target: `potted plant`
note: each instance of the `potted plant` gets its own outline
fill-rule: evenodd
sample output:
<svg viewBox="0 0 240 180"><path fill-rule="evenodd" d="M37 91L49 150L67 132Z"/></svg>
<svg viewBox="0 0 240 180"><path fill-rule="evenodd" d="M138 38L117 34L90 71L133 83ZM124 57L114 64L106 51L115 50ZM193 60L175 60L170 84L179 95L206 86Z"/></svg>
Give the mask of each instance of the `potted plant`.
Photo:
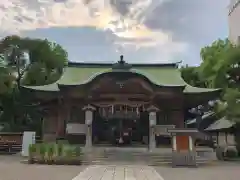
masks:
<svg viewBox="0 0 240 180"><path fill-rule="evenodd" d="M35 144L30 144L28 150L29 151L28 162L31 164L35 163L34 162L35 155L36 151L36 147Z"/></svg>
<svg viewBox="0 0 240 180"><path fill-rule="evenodd" d="M63 146L64 148L63 144L59 143L61 144L57 144L57 156L61 157L62 155L63 157Z"/></svg>
<svg viewBox="0 0 240 180"><path fill-rule="evenodd" d="M64 155L64 145L61 143L57 144L56 145L56 157L54 158L55 164L59 165L63 165L64 164L63 160L64 161L63 157Z"/></svg>
<svg viewBox="0 0 240 180"><path fill-rule="evenodd" d="M82 161L81 157L82 159L82 153L81 148L76 146L74 149L74 154L75 158L74 158L76 162L76 165L81 165L81 159Z"/></svg>
<svg viewBox="0 0 240 180"><path fill-rule="evenodd" d="M45 163L46 147L46 145L42 143L42 144L39 145L39 150L40 158L39 163L43 164L44 163Z"/></svg>
<svg viewBox="0 0 240 180"><path fill-rule="evenodd" d="M73 149L71 147L67 147L65 150L65 159L64 157L65 161L65 164L72 165L73 163L73 161L74 157L73 159L74 154L73 153Z"/></svg>
<svg viewBox="0 0 240 180"><path fill-rule="evenodd" d="M47 151L47 155L48 159L47 157L47 163L49 164L53 164L53 158L55 150L54 145L52 144L48 146Z"/></svg>

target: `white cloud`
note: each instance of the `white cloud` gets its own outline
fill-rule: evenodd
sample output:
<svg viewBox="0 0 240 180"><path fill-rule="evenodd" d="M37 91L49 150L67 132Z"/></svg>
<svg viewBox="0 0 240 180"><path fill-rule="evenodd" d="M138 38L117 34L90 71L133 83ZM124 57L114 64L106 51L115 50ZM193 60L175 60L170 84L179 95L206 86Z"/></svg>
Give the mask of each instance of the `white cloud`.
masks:
<svg viewBox="0 0 240 180"><path fill-rule="evenodd" d="M1 27L0 32L4 33L18 33L25 30L32 30L40 28L61 27L87 27L85 26L93 27L97 29L112 31L112 33L116 35L116 39L112 41L121 48L130 47L138 48L145 47L152 47L159 48L161 52L166 52L170 57L172 53L185 51L187 47L185 43L175 42L172 39L171 34L165 31L157 30L154 31L144 25L146 19L156 7L160 6L165 2L170 0L116 0L113 2L110 0L0 0L0 17ZM115 2L116 3L128 4L128 11L126 14L122 15L114 6Z"/></svg>

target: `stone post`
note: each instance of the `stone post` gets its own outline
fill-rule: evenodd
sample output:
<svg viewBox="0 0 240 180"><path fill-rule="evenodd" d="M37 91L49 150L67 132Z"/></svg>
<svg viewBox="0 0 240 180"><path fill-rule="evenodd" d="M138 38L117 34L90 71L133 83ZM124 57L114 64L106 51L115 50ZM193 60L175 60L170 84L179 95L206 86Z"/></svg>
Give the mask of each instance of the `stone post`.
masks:
<svg viewBox="0 0 240 180"><path fill-rule="evenodd" d="M149 113L149 151L153 151L156 147L155 131L155 127L157 122L156 123L157 119L157 111L159 111L159 109L154 106L149 106L151 107L147 108L147 110Z"/></svg>
<svg viewBox="0 0 240 180"><path fill-rule="evenodd" d="M92 128L93 114L94 110L95 112L95 107L94 107L90 105L86 105L88 106L84 106L83 109L85 112L85 116L86 132L86 141L85 146L87 149L91 149L92 147Z"/></svg>

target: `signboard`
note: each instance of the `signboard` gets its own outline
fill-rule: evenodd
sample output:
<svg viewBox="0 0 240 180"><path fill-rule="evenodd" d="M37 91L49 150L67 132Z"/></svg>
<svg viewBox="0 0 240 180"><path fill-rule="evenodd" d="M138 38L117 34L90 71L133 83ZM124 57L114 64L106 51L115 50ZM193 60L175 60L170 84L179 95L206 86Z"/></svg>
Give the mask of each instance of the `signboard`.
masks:
<svg viewBox="0 0 240 180"><path fill-rule="evenodd" d="M66 126L66 133L69 134L85 134L86 132L86 126L85 124L73 123L67 123Z"/></svg>
<svg viewBox="0 0 240 180"><path fill-rule="evenodd" d="M26 131L23 133L22 146L22 153L21 151L22 156L26 156L25 157L29 156L29 147L31 144L35 144L35 135L36 133L34 132Z"/></svg>

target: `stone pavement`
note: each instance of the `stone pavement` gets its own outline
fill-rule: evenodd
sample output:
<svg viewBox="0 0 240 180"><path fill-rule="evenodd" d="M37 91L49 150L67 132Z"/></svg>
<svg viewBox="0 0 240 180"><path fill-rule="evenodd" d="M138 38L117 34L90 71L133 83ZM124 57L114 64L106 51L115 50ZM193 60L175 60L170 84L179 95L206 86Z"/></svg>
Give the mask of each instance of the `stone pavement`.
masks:
<svg viewBox="0 0 240 180"><path fill-rule="evenodd" d="M93 180L113 180L146 180L148 177L148 180L214 180L214 179L221 180L239 180L240 164L239 162L218 162L211 165L199 167L200 168L172 168L168 166L158 166L153 167L136 165L125 165L117 163L114 165L100 166L60 166L38 165L31 165L20 163L22 158L17 156L0 156L0 173L1 175L0 180L67 180L86 180L84 179ZM160 175L156 174L157 171Z"/></svg>
<svg viewBox="0 0 240 180"><path fill-rule="evenodd" d="M240 180L239 176L240 174L240 163L235 162L219 162L218 164L212 165L203 166L198 168L182 168L160 167L154 167L158 173L160 173L164 180L215 180Z"/></svg>
<svg viewBox="0 0 240 180"><path fill-rule="evenodd" d="M101 165L97 165L93 166L90 166L74 178L71 180L151 180L164 180L156 171L153 167L148 166L144 166L118 165L111 165L107 166Z"/></svg>

